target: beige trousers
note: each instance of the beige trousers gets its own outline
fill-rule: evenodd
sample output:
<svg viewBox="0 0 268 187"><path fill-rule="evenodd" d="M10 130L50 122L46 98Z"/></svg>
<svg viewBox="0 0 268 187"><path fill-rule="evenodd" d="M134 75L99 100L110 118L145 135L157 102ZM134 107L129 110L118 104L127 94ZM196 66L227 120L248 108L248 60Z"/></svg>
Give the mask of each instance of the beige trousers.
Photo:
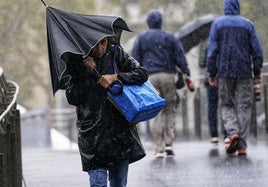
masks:
<svg viewBox="0 0 268 187"><path fill-rule="evenodd" d="M165 146L168 145L172 145L173 142L175 137L175 132L176 98L175 75L176 74L164 73L157 73L152 75L151 76L150 74L149 79L154 86L159 92L162 97L166 99L166 105L164 109L153 119L149 121L149 125L151 133L154 139L155 146L155 150L156 152L160 152L164 151Z"/></svg>

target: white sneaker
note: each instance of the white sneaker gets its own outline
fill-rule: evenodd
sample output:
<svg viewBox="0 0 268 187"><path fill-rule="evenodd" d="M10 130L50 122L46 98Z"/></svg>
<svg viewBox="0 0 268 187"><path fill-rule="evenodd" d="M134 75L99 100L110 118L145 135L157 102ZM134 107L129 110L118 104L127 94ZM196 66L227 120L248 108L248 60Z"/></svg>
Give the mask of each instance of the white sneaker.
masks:
<svg viewBox="0 0 268 187"><path fill-rule="evenodd" d="M165 155L164 152L159 152L155 153L155 158L164 158Z"/></svg>
<svg viewBox="0 0 268 187"><path fill-rule="evenodd" d="M213 144L218 144L219 142L219 138L217 137L212 137L210 142Z"/></svg>
<svg viewBox="0 0 268 187"><path fill-rule="evenodd" d="M225 138L224 141L225 144L229 144L230 140L229 138Z"/></svg>

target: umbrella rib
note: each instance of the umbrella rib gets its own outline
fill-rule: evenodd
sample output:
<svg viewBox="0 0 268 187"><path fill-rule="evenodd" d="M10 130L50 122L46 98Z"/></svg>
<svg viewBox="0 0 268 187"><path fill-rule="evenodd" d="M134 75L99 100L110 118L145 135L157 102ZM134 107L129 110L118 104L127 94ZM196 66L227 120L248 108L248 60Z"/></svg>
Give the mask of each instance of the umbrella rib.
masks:
<svg viewBox="0 0 268 187"><path fill-rule="evenodd" d="M48 7L46 3L45 4L44 0L41 0L41 2L45 5L43 6Z"/></svg>

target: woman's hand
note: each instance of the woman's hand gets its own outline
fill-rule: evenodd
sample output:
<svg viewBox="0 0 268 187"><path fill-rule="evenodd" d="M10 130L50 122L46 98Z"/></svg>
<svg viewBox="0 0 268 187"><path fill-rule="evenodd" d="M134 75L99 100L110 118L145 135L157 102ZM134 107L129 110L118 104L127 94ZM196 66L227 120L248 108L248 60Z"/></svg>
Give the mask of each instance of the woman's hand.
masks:
<svg viewBox="0 0 268 187"><path fill-rule="evenodd" d="M91 71L96 67L96 64L93 58L94 57L87 56L89 57L86 57L83 61L84 66Z"/></svg>
<svg viewBox="0 0 268 187"><path fill-rule="evenodd" d="M107 75L102 75L97 82L99 84L105 88L107 88L114 82L118 80L118 78L117 74L105 74Z"/></svg>

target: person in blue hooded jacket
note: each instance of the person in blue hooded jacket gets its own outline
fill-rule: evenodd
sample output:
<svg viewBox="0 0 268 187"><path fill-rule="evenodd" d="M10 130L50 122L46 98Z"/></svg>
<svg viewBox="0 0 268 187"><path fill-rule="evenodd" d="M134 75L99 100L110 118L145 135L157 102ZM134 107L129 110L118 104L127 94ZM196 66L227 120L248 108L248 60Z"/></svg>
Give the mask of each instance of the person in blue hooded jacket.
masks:
<svg viewBox="0 0 268 187"><path fill-rule="evenodd" d="M247 145L246 141L249 129L251 118L253 90L253 83L261 83L261 70L263 62L263 53L261 43L252 22L240 15L240 4L239 0L224 0L224 15L216 19L213 23L210 31L207 61L207 67L209 75L209 81L212 86L218 84L219 90L219 97L221 100L221 112L224 126L229 140L225 147L228 154L247 155Z"/></svg>
<svg viewBox="0 0 268 187"><path fill-rule="evenodd" d="M151 10L148 15L146 20L149 27L149 29L142 32L137 37L132 50L132 56L146 69L149 74L149 79L158 91L162 97L166 99L167 103L165 108L161 112L154 120L149 122L150 129L154 139L156 147L155 153L157 157L164 157L164 150L168 156L173 156L174 152L172 146L175 136L175 123L176 101L176 92L175 79L178 66L184 74L188 88L192 91L194 90L194 84L190 77L190 73L184 53L184 51L179 40L172 33L162 29L162 14L157 10Z"/></svg>

